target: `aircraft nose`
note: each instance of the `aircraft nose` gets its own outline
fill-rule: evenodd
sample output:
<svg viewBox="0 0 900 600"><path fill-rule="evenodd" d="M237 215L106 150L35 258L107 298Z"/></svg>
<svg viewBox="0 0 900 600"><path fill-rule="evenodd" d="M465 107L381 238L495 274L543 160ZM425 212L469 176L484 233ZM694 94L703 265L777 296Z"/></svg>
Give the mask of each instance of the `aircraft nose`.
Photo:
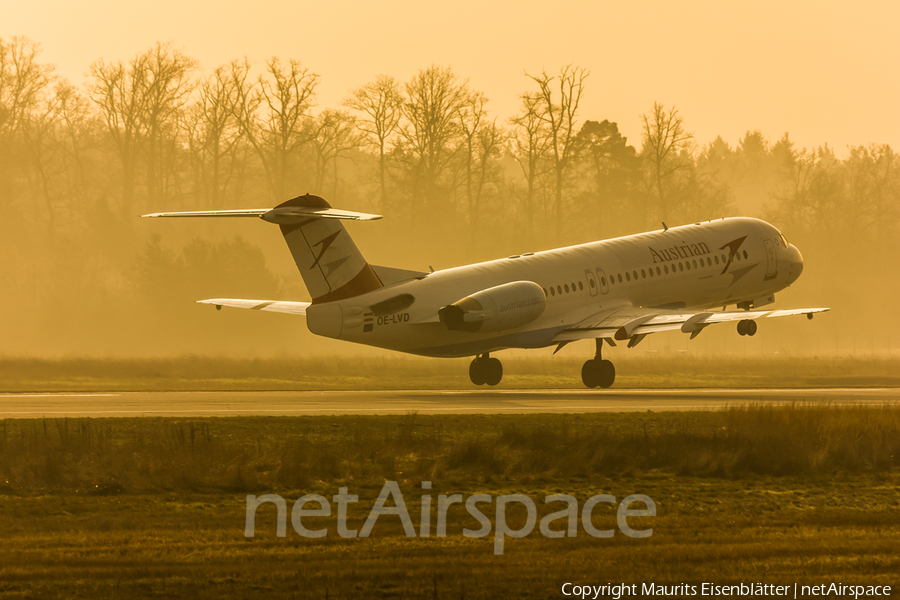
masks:
<svg viewBox="0 0 900 600"><path fill-rule="evenodd" d="M785 262L788 266L787 270L788 274L788 283L790 284L798 279L803 270L803 258L798 248L791 243L785 251Z"/></svg>

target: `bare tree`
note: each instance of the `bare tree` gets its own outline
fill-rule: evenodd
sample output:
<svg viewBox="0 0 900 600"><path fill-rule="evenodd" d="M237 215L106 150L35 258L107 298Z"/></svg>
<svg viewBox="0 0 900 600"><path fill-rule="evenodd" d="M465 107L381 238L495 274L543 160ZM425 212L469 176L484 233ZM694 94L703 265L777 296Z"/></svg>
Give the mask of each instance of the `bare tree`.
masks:
<svg viewBox="0 0 900 600"><path fill-rule="evenodd" d="M471 92L458 109L458 116L464 146L461 152L461 161L464 172L469 231L473 238L477 237L479 220L481 215L481 206L484 189L489 180L492 161L498 157L504 134L501 128L497 126L496 119L488 119L485 107L487 100L481 92Z"/></svg>
<svg viewBox="0 0 900 600"><path fill-rule="evenodd" d="M386 160L387 144L398 128L402 112L403 99L398 83L392 76L380 75L373 81L355 89L344 101L344 105L363 113L365 117L357 120L357 126L373 140L379 151L379 182L381 196L379 210L384 210L387 202L386 177Z"/></svg>
<svg viewBox="0 0 900 600"><path fill-rule="evenodd" d="M43 102L41 107L25 116L25 123L21 126L23 146L30 160L31 167L28 171L35 200L40 199L45 207L49 229L54 229L56 213L56 196L53 181L60 170L59 152L61 148L58 138L59 127L62 116L62 109L57 95L51 95Z"/></svg>
<svg viewBox="0 0 900 600"><path fill-rule="evenodd" d="M55 92L59 103L61 124L65 138L63 145L65 149L66 159L72 166L66 170L69 175L68 194L70 198L79 197L83 201L91 187L92 183L87 173L87 160L85 156L85 147L88 143L89 133L97 121L91 110L90 101L72 85L67 80L57 84Z"/></svg>
<svg viewBox="0 0 900 600"><path fill-rule="evenodd" d="M509 120L514 125L513 135L510 139L510 151L520 166L526 181L526 192L524 202L525 224L525 232L528 238L533 237L534 228L535 196L537 181L549 152L552 138L547 132L546 119L540 114L543 106L539 95L526 93L521 95L521 109L518 115Z"/></svg>
<svg viewBox="0 0 900 600"><path fill-rule="evenodd" d="M407 100L403 107L403 114L406 120L405 126L400 129L402 139L400 149L406 160L407 169L411 179L413 205L411 215L414 223L419 211L437 207L437 202L440 197L439 184L440 177L448 168L460 145L460 126L458 118L458 111L468 97L467 81L460 82L450 68L433 66L419 72L412 80L405 85Z"/></svg>
<svg viewBox="0 0 900 600"><path fill-rule="evenodd" d="M40 45L24 37L13 37L9 43L0 38L0 132L5 133L15 131L25 120L38 103L41 95L51 81L52 66L38 63L37 58L40 51Z"/></svg>
<svg viewBox="0 0 900 600"><path fill-rule="evenodd" d="M164 168L162 164L168 151L168 157L171 162L173 148L183 108L193 88L190 75L197 67L197 61L167 44L157 44L145 54L146 58L143 62L148 72L142 80L146 82L144 109L142 117L146 139L148 196L153 200L159 199L165 192L165 180L169 170Z"/></svg>
<svg viewBox="0 0 900 600"><path fill-rule="evenodd" d="M8 42L0 38L0 205L6 204L11 194L10 186L17 173L22 173L19 169L21 157L15 147L20 143L23 130L38 108L43 93L52 80L52 66L40 64L36 59L41 49L39 45L24 37L14 37Z"/></svg>
<svg viewBox="0 0 900 600"><path fill-rule="evenodd" d="M844 215L840 219L841 226L856 232L882 240L894 238L900 218L900 159L887 144L872 144L868 146L859 146L851 147L849 156L844 160L847 182L845 199L842 205Z"/></svg>
<svg viewBox="0 0 900 600"><path fill-rule="evenodd" d="M694 136L684 130L682 118L674 106L667 112L662 104L655 102L651 112L642 116L644 125L642 154L650 170L651 187L655 187L660 218L664 221L668 218L669 208L669 185L675 173L688 167L684 160L680 160L679 154Z"/></svg>
<svg viewBox="0 0 900 600"><path fill-rule="evenodd" d="M218 207L235 165L240 142L243 138L241 126L235 115L234 107L241 100L232 73L233 65L220 67L199 83L197 100L190 108L185 123L191 158L196 173L197 187L209 207Z"/></svg>
<svg viewBox="0 0 900 600"><path fill-rule="evenodd" d="M96 62L89 68L93 80L89 85L92 100L100 109L108 133L115 144L122 169L122 207L124 214L129 215L134 211L137 171L142 152L146 158L148 194L154 199L164 192L166 172L162 165L167 151L170 161L182 108L191 90L190 74L197 66L196 61L168 44L157 44L152 48L136 56L127 64L120 61L114 63Z"/></svg>
<svg viewBox="0 0 900 600"><path fill-rule="evenodd" d="M133 215L136 178L138 146L142 138L142 119L147 99L144 93L147 83L146 55L138 55L127 65L120 61L109 64L101 60L90 66L90 74L93 79L88 85L91 98L99 108L108 134L113 141L122 171L122 201L121 208L124 215Z"/></svg>
<svg viewBox="0 0 900 600"><path fill-rule="evenodd" d="M232 64L232 77L239 101L235 106L235 112L247 137L263 164L270 193L276 202L285 199L291 160L296 158L300 150L309 140L304 133L304 122L309 116L308 111L313 106L315 89L320 79L319 75L311 72L298 61L290 58L285 66L276 56L267 61L266 74L259 76L256 87L248 81L248 64Z"/></svg>
<svg viewBox="0 0 900 600"><path fill-rule="evenodd" d="M314 130L309 136L316 148L316 174L315 189L320 190L324 189L326 174L329 161L332 165L334 178L331 197L337 200L338 176L338 159L345 156L351 150L358 147L361 143L354 117L346 113L332 109L325 109L311 125Z"/></svg>
<svg viewBox="0 0 900 600"><path fill-rule="evenodd" d="M539 90L536 95L541 108L537 113L546 125L546 133L551 137L550 151L553 158L555 177L555 222L557 239L561 236L562 226L562 193L565 175L573 157L573 142L576 132L578 107L584 90L584 80L590 73L583 68L569 65L561 69L558 79L543 72L538 76L526 75L538 84ZM558 99L554 97L554 79L558 88Z"/></svg>

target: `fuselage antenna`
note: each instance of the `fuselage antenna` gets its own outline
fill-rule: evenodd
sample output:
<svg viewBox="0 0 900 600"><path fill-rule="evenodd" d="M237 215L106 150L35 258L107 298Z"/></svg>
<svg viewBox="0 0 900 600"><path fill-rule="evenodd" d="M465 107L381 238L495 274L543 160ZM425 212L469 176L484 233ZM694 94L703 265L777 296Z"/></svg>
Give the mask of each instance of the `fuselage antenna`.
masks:
<svg viewBox="0 0 900 600"><path fill-rule="evenodd" d="M664 223L666 222L662 222L662 224L664 228L664 232L666 232L668 230L668 226Z"/></svg>

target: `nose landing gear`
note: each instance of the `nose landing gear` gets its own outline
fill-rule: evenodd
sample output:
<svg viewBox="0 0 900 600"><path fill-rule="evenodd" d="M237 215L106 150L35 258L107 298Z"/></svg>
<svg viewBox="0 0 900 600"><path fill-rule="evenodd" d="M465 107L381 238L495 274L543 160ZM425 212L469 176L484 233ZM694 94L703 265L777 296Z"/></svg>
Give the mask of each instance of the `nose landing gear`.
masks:
<svg viewBox="0 0 900 600"><path fill-rule="evenodd" d="M752 320L745 319L738 322L737 326L737 330L740 336L752 336L756 334L758 328L756 322Z"/></svg>
<svg viewBox="0 0 900 600"><path fill-rule="evenodd" d="M589 388L609 388L613 383L615 379L615 368L611 361L602 359L601 355L603 340L599 338L595 340L596 344L596 357L585 362L582 368L582 379L584 384Z"/></svg>
<svg viewBox="0 0 900 600"><path fill-rule="evenodd" d="M486 385L495 386L501 381L503 372L501 362L496 358L489 357L488 353L474 358L469 367L469 376L473 384L478 385Z"/></svg>

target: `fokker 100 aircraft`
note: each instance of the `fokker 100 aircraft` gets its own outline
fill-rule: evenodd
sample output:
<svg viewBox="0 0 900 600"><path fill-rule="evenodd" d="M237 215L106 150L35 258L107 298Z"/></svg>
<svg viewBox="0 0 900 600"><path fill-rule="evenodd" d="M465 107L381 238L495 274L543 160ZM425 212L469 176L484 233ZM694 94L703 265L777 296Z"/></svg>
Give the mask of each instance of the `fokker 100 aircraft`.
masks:
<svg viewBox="0 0 900 600"><path fill-rule="evenodd" d="M468 371L473 384L497 385L502 377L502 364L489 353L508 348L562 347L575 340L595 339L596 355L581 368L585 386L609 388L616 378L613 363L600 357L604 343L626 342L631 349L652 333L676 329L694 338L710 325L735 321L739 335L755 335L758 319L822 312L829 309L756 310L774 302L774 294L796 281L804 267L801 254L774 226L755 218L728 218L495 260L432 272L422 272L369 265L352 240L340 220L376 220L381 216L333 209L322 197L306 194L269 209L158 213L146 217L257 217L279 226L313 301L305 302L219 298L198 301L205 304L304 315L313 334L414 354L437 357L475 356Z"/></svg>

